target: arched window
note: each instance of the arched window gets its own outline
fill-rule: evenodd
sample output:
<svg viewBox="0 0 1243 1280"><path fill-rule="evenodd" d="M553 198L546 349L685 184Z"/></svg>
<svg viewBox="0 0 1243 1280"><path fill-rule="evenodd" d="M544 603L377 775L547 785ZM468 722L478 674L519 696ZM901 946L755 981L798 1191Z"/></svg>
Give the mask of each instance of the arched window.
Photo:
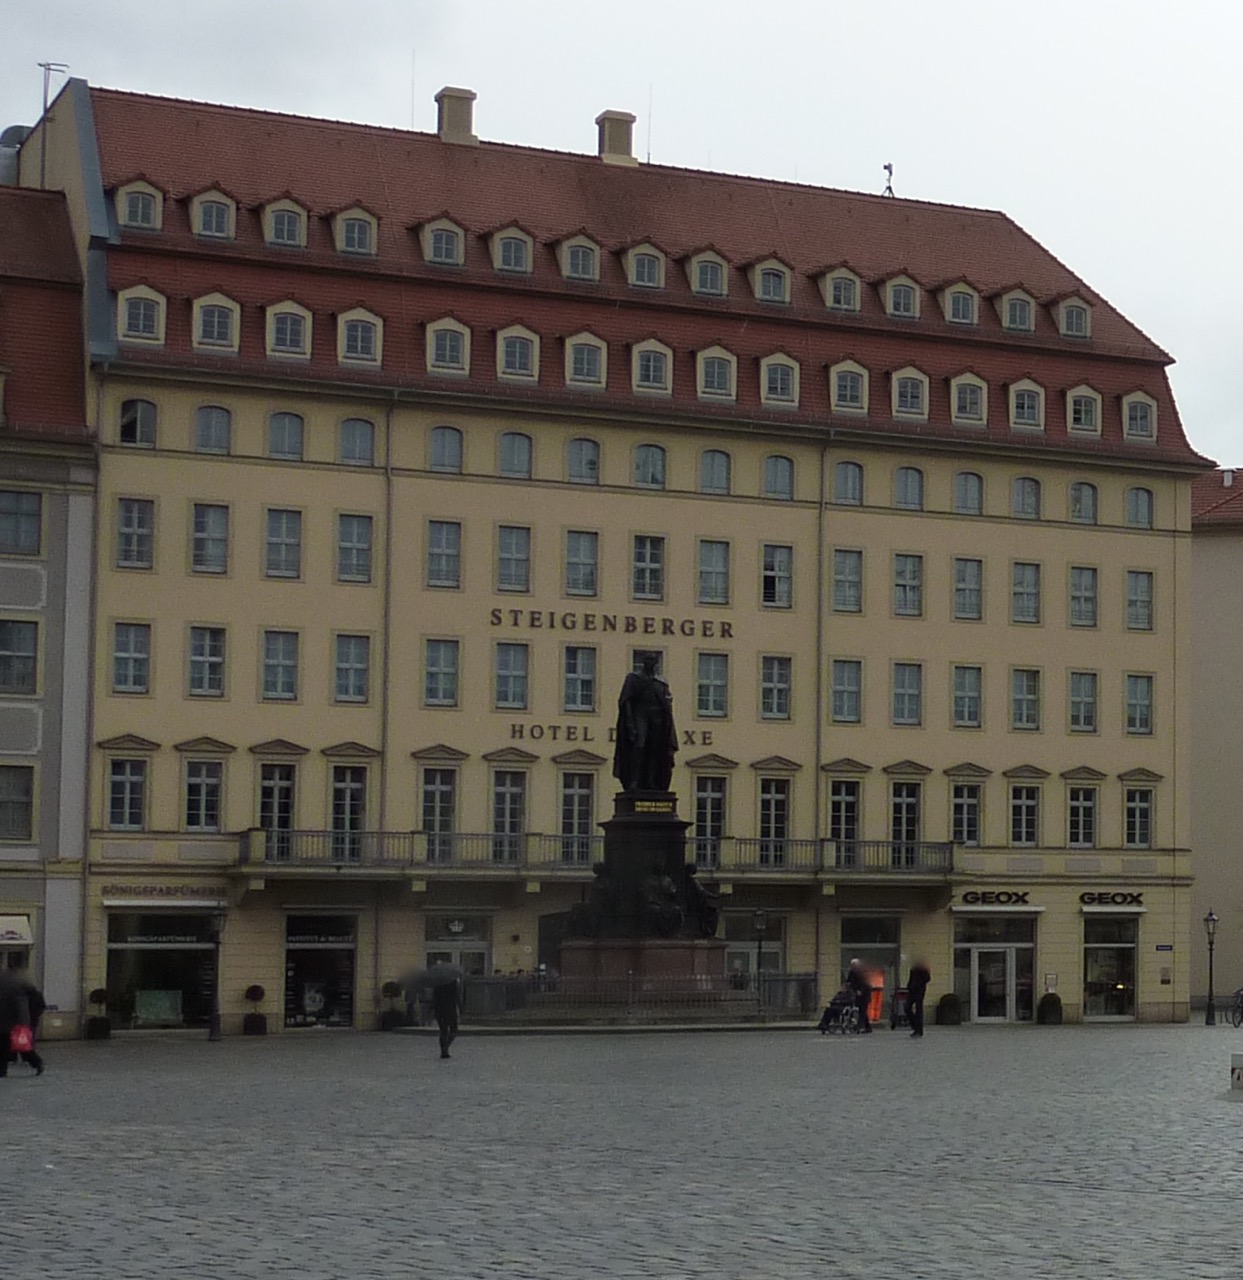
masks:
<svg viewBox="0 0 1243 1280"><path fill-rule="evenodd" d="M634 483L641 487L661 488L665 487L665 450L658 445L645 444L636 447L634 459Z"/></svg>
<svg viewBox="0 0 1243 1280"><path fill-rule="evenodd" d="M1013 481L1012 492L1012 512L1015 517L1027 519L1039 519L1041 514L1041 488L1039 480L1029 477L1018 477Z"/></svg>
<svg viewBox="0 0 1243 1280"><path fill-rule="evenodd" d="M894 506L910 510L922 510L924 503L924 478L921 469L910 467L899 467L895 473Z"/></svg>
<svg viewBox="0 0 1243 1280"><path fill-rule="evenodd" d="M981 476L973 472L958 472L954 479L954 511L960 514L977 515L982 514L983 506L983 481Z"/></svg>
<svg viewBox="0 0 1243 1280"><path fill-rule="evenodd" d="M523 433L509 432L503 434L500 439L499 471L502 476L513 478L530 478L532 465L532 442L529 436Z"/></svg>
<svg viewBox="0 0 1243 1280"><path fill-rule="evenodd" d="M700 466L700 491L709 494L729 494L731 487L731 461L729 453L719 450L707 450L701 455Z"/></svg>
<svg viewBox="0 0 1243 1280"><path fill-rule="evenodd" d="M731 361L723 356L704 357L702 364L702 372L701 395L730 398L733 394L733 366Z"/></svg>
<svg viewBox="0 0 1243 1280"><path fill-rule="evenodd" d="M570 441L567 448L567 473L569 482L583 484L598 484L600 471L600 446L593 440L585 438L575 438Z"/></svg>
<svg viewBox="0 0 1243 1280"><path fill-rule="evenodd" d="M438 426L431 431L431 469L435 471L461 473L463 460L462 434L459 429L448 426Z"/></svg>
<svg viewBox="0 0 1243 1280"><path fill-rule="evenodd" d="M1097 521L1097 490L1095 485L1085 482L1077 482L1070 485L1069 498L1069 516L1072 521L1094 525Z"/></svg>
<svg viewBox="0 0 1243 1280"><path fill-rule="evenodd" d="M503 374L513 377L535 377L534 341L526 336L510 334L503 338L501 368Z"/></svg>
<svg viewBox="0 0 1243 1280"><path fill-rule="evenodd" d="M195 450L201 452L227 454L230 448L231 428L231 413L221 406L199 406L195 414Z"/></svg>
<svg viewBox="0 0 1243 1280"><path fill-rule="evenodd" d="M926 413L924 388L924 382L920 378L912 376L899 377L896 382L895 413L907 415L922 415Z"/></svg>
<svg viewBox="0 0 1243 1280"><path fill-rule="evenodd" d="M1126 516L1127 524L1133 527L1151 529L1154 521L1154 501L1152 491L1146 488L1134 487L1126 491Z"/></svg>
<svg viewBox="0 0 1243 1280"><path fill-rule="evenodd" d="M199 315L200 329L198 337L200 344L215 346L231 346L233 342L233 311L227 307L216 305L202 306Z"/></svg>
<svg viewBox="0 0 1243 1280"><path fill-rule="evenodd" d="M864 474L862 465L852 461L842 461L835 464L834 471L834 481L833 500L840 504L860 505L863 501L863 486Z"/></svg>
<svg viewBox="0 0 1243 1280"><path fill-rule="evenodd" d="M374 424L368 420L355 418L349 418L342 421L340 433L340 459L342 463L360 466L371 466L374 461Z"/></svg>
<svg viewBox="0 0 1243 1280"><path fill-rule="evenodd" d="M771 455L764 460L764 496L785 500L792 500L794 495L794 464L790 458L778 455Z"/></svg>
<svg viewBox="0 0 1243 1280"><path fill-rule="evenodd" d="M140 399L125 400L121 405L119 427L119 440L121 444L151 448L155 446L157 413L155 403Z"/></svg>
<svg viewBox="0 0 1243 1280"><path fill-rule="evenodd" d="M270 414L268 436L268 453L269 457L296 460L303 458L303 442L304 422L300 415L287 412L279 412Z"/></svg>

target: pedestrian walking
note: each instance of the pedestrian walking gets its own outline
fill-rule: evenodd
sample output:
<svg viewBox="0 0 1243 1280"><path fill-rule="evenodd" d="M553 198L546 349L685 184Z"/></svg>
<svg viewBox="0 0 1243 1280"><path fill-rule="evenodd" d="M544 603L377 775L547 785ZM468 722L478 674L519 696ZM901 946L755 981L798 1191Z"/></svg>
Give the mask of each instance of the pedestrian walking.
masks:
<svg viewBox="0 0 1243 1280"><path fill-rule="evenodd" d="M30 1029L30 1012L27 996L16 972L5 968L0 968L0 1077L6 1076L9 1064L16 1056L11 1047L11 1038L16 1028Z"/></svg>
<svg viewBox="0 0 1243 1280"><path fill-rule="evenodd" d="M868 1010L872 995L872 986L859 958L855 958L850 961L846 982L854 993L859 1017L859 1029L861 1033L870 1033L872 1029L869 1018Z"/></svg>
<svg viewBox="0 0 1243 1280"><path fill-rule="evenodd" d="M426 992L430 991L431 1010L439 1028L440 1055L443 1060L450 1057L449 1048L459 1031L459 1021L463 995L464 971L458 965L441 961L409 976L405 981L406 992L418 992L420 1000Z"/></svg>
<svg viewBox="0 0 1243 1280"><path fill-rule="evenodd" d="M924 1008L926 991L931 979L931 973L925 962L917 959L912 965L908 980L907 1015L912 1037L922 1037L924 1033Z"/></svg>

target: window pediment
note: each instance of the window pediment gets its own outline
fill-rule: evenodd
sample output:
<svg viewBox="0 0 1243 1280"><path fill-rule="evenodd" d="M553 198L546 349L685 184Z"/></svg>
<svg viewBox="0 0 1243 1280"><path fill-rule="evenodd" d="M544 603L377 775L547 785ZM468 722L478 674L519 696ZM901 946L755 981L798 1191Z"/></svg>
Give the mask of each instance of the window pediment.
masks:
<svg viewBox="0 0 1243 1280"><path fill-rule="evenodd" d="M922 777L930 775L932 771L931 767L909 759L906 759L883 767L883 771L886 775L895 776L915 776Z"/></svg>
<svg viewBox="0 0 1243 1280"><path fill-rule="evenodd" d="M428 747L417 750L411 752L412 758L420 760L458 762L468 759L470 754L442 743L438 743Z"/></svg>
<svg viewBox="0 0 1243 1280"><path fill-rule="evenodd" d="M381 752L377 749L352 740L347 740L321 749L321 754L329 758L374 758L380 756Z"/></svg>
<svg viewBox="0 0 1243 1280"><path fill-rule="evenodd" d="M493 764L515 764L519 765L528 764L538 761L539 756L535 754L516 747L507 747L483 754L482 758L486 761Z"/></svg>
<svg viewBox="0 0 1243 1280"><path fill-rule="evenodd" d="M751 763L750 767L758 772L773 773L787 773L792 774L801 770L802 764L780 755L772 755Z"/></svg>
<svg viewBox="0 0 1243 1280"><path fill-rule="evenodd" d="M174 750L185 753L211 754L215 755L232 753L236 750L235 746L210 736L200 736L174 744Z"/></svg>
<svg viewBox="0 0 1243 1280"><path fill-rule="evenodd" d="M109 751L128 751L153 752L160 749L161 744L136 734L128 733L98 741L96 745L99 749Z"/></svg>
<svg viewBox="0 0 1243 1280"><path fill-rule="evenodd" d="M552 762L561 766L582 767L594 767L602 765L607 762L607 758L596 753L580 749L575 749L552 757Z"/></svg>
<svg viewBox="0 0 1243 1280"><path fill-rule="evenodd" d="M263 756L302 756L309 753L309 748L282 738L275 738L250 746L249 751L253 754Z"/></svg>
<svg viewBox="0 0 1243 1280"><path fill-rule="evenodd" d="M1108 775L1098 770L1085 765L1081 765L1075 768L1064 771L1059 774L1062 779L1068 781L1091 781L1095 782L1105 780Z"/></svg>
<svg viewBox="0 0 1243 1280"><path fill-rule="evenodd" d="M1051 776L1049 771L1030 764L1025 764L1003 771L1003 777L1014 780L1039 780L1046 779Z"/></svg>
<svg viewBox="0 0 1243 1280"><path fill-rule="evenodd" d="M821 765L821 772L832 774L863 775L871 771L873 767L850 757L844 757Z"/></svg>
<svg viewBox="0 0 1243 1280"><path fill-rule="evenodd" d="M731 770L737 768L739 762L715 753L708 753L685 761L687 768L707 771L720 770Z"/></svg>
<svg viewBox="0 0 1243 1280"><path fill-rule="evenodd" d="M991 776L993 771L983 766L970 762L964 762L954 766L948 767L943 770L944 775L954 778L973 778L982 779Z"/></svg>

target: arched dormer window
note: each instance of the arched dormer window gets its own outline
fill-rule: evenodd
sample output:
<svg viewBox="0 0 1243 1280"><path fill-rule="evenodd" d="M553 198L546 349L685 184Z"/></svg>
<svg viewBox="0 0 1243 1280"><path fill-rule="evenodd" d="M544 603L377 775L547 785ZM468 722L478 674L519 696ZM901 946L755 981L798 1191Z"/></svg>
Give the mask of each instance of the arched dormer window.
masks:
<svg viewBox="0 0 1243 1280"><path fill-rule="evenodd" d="M115 194L115 202L117 221L123 228L147 231L158 231L162 229L164 195L160 189L145 181L134 180L118 188Z"/></svg>
<svg viewBox="0 0 1243 1280"><path fill-rule="evenodd" d="M779 407L797 407L800 400L800 367L796 360L781 351L762 358L760 362L760 387L762 404Z"/></svg>
<svg viewBox="0 0 1243 1280"><path fill-rule="evenodd" d="M233 239L236 233L236 201L217 189L211 189L193 197L190 204L190 218L192 231L196 236L217 239Z"/></svg>
<svg viewBox="0 0 1243 1280"><path fill-rule="evenodd" d="M266 349L269 356L292 359L308 359L311 353L312 331L312 315L308 309L290 299L270 306L266 310Z"/></svg>
<svg viewBox="0 0 1243 1280"><path fill-rule="evenodd" d="M466 326L450 316L427 324L425 356L429 370L437 374L464 375L470 370L471 340L471 330Z"/></svg>
<svg viewBox="0 0 1243 1280"><path fill-rule="evenodd" d="M194 300L192 307L192 343L197 348L215 351L236 353L239 347L240 305L223 294L213 293Z"/></svg>
<svg viewBox="0 0 1243 1280"><path fill-rule="evenodd" d="M895 372L892 377L891 411L895 417L926 420L929 412L929 379L923 372L909 365Z"/></svg>
<svg viewBox="0 0 1243 1280"><path fill-rule="evenodd" d="M307 247L307 211L301 204L289 199L281 199L263 207L263 225L265 242L270 245L284 247Z"/></svg>
<svg viewBox="0 0 1243 1280"><path fill-rule="evenodd" d="M565 382L572 387L599 389L607 386L608 372L608 344L594 334L584 331L567 339L565 343Z"/></svg>
<svg viewBox="0 0 1243 1280"><path fill-rule="evenodd" d="M826 308L836 312L853 313L860 310L862 291L862 282L859 276L844 266L839 266L823 273L818 279Z"/></svg>
<svg viewBox="0 0 1243 1280"><path fill-rule="evenodd" d="M145 286L135 286L119 292L117 296L117 323L119 336L122 341L152 345L162 345L165 339L165 330L167 306L165 296Z"/></svg>
<svg viewBox="0 0 1243 1280"><path fill-rule="evenodd" d="M465 260L465 236L462 228L447 218L440 218L421 225L419 229L420 244L425 262L439 266L462 266Z"/></svg>
<svg viewBox="0 0 1243 1280"><path fill-rule="evenodd" d="M1121 401L1123 429L1126 439L1152 443L1157 440L1157 405L1155 399L1143 392L1136 391L1123 396Z"/></svg>
<svg viewBox="0 0 1243 1280"><path fill-rule="evenodd" d="M950 404L952 421L957 425L979 426L987 423L988 403L988 386L983 379L972 373L962 373L950 379Z"/></svg>
<svg viewBox="0 0 1243 1280"><path fill-rule="evenodd" d="M570 280L594 282L599 280L599 247L586 236L576 236L563 241L557 246L558 260L563 277Z"/></svg>
<svg viewBox="0 0 1243 1280"><path fill-rule="evenodd" d="M638 392L669 395L672 388L672 352L670 348L653 339L635 344L632 350L632 388Z"/></svg>
<svg viewBox="0 0 1243 1280"><path fill-rule="evenodd" d="M692 291L702 296L713 297L723 297L728 295L728 265L720 255L714 252L705 250L692 255L687 261L686 268L688 282Z"/></svg>
<svg viewBox="0 0 1243 1280"><path fill-rule="evenodd" d="M829 370L831 408L833 413L867 414L869 405L869 377L867 369L856 361L846 360L831 366Z"/></svg>
<svg viewBox="0 0 1243 1280"><path fill-rule="evenodd" d="M1039 431L1043 431L1045 424L1045 399L1043 387L1030 379L1024 379L1009 385L1010 424L1012 428Z"/></svg>
<svg viewBox="0 0 1243 1280"><path fill-rule="evenodd" d="M625 255L625 263L628 282L633 286L644 288L663 288L665 283L665 255L657 248L649 243L643 243L627 251Z"/></svg>
<svg viewBox="0 0 1243 1280"><path fill-rule="evenodd" d="M382 364L383 348L383 322L381 318L361 308L356 308L338 316L338 343L337 356L340 363L378 365Z"/></svg>
<svg viewBox="0 0 1243 1280"><path fill-rule="evenodd" d="M490 237L490 243L493 269L509 274L530 274L533 268L534 250L534 241L530 235L519 227L511 227L495 233Z"/></svg>
<svg viewBox="0 0 1243 1280"><path fill-rule="evenodd" d="M497 335L497 377L505 380L533 382L538 380L540 365L540 336L525 327L515 325L499 331Z"/></svg>
<svg viewBox="0 0 1243 1280"><path fill-rule="evenodd" d="M335 245L338 252L360 256L373 256L377 253L378 237L378 222L374 215L364 208L356 206L333 215L332 226Z"/></svg>
<svg viewBox="0 0 1243 1280"><path fill-rule="evenodd" d="M737 363L736 357L722 347L716 346L696 354L698 396L702 399L736 400Z"/></svg>

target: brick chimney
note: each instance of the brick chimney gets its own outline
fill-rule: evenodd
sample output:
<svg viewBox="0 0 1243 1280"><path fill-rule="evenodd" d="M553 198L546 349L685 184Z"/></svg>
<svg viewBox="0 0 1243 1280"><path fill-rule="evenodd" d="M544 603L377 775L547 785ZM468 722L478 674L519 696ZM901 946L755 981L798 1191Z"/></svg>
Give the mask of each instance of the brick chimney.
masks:
<svg viewBox="0 0 1243 1280"><path fill-rule="evenodd" d="M435 95L438 111L438 135L442 142L464 145L477 146L480 141L473 131L473 104L478 95L473 91L463 88L446 86Z"/></svg>
<svg viewBox="0 0 1243 1280"><path fill-rule="evenodd" d="M607 110L595 118L598 129L598 153L603 163L632 166L637 165L639 161L633 156L632 135L636 117L631 113Z"/></svg>

